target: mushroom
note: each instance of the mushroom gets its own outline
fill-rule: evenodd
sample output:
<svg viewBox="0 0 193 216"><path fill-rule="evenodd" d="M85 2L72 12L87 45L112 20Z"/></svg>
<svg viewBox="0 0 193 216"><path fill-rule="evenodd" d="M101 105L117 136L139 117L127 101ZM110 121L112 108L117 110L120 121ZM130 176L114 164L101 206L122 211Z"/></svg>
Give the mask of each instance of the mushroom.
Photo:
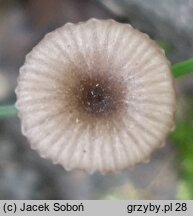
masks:
<svg viewBox="0 0 193 216"><path fill-rule="evenodd" d="M47 34L43 40L27 55L24 65L21 67L16 90L18 114L21 120L22 132L27 138L32 148L38 151L42 157L50 159L57 164L61 164L67 171L76 168L85 170L90 173L99 172L103 173L116 172L131 167L136 164L147 160L153 151L160 147L165 140L168 133L172 130L174 123L174 115L176 108L176 103L174 83L171 73L170 64L163 51L158 45L145 34L135 29L130 24L122 24L112 20L103 20L92 19L76 24L68 23L52 32Z"/></svg>

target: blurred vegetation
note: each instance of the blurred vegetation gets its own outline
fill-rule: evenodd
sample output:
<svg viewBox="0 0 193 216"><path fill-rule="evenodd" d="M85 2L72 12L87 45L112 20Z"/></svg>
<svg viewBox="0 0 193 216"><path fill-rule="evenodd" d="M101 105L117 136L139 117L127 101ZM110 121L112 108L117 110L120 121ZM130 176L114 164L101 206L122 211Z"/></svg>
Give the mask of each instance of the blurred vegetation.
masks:
<svg viewBox="0 0 193 216"><path fill-rule="evenodd" d="M180 164L179 164L181 172L180 180L177 194L177 198L180 199L193 199L193 98L189 97L188 99L187 97L188 103L188 109L183 118L184 119L177 120L176 125L176 127L175 131L171 134L171 138L173 142L177 144L178 149L178 153Z"/></svg>
<svg viewBox="0 0 193 216"><path fill-rule="evenodd" d="M0 119L9 118L10 117L14 117L16 115L17 111L14 105L1 105L0 108Z"/></svg>
<svg viewBox="0 0 193 216"><path fill-rule="evenodd" d="M172 52L173 50L173 49L172 45L168 42L162 39L157 39L156 41L159 46L163 49L164 49L165 53L167 54Z"/></svg>

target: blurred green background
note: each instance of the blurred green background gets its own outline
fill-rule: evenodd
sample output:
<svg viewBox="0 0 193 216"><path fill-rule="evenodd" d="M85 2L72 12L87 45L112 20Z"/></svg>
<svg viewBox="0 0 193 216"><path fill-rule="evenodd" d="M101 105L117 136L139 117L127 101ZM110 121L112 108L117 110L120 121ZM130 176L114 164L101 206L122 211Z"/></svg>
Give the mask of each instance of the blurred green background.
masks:
<svg viewBox="0 0 193 216"><path fill-rule="evenodd" d="M66 172L63 168L39 157L37 153L30 149L28 142L21 134L20 123L18 117L12 117L8 119L0 119L0 199L193 199L193 75L190 74L176 80L176 88L178 104L178 110L176 114L176 126L175 130L166 141L166 145L151 156L149 163L137 165L133 170L127 170L118 174L104 176L97 174L91 176L81 171ZM42 38L45 34L66 23L82 21L92 17L104 19L112 18L120 22L129 23L144 32L157 41L160 46L164 48L169 59L173 64L184 60L193 57L193 0L145 0L32 0L0 0L0 105L7 104L14 104L16 99L14 91L19 70L25 60L25 56Z"/></svg>

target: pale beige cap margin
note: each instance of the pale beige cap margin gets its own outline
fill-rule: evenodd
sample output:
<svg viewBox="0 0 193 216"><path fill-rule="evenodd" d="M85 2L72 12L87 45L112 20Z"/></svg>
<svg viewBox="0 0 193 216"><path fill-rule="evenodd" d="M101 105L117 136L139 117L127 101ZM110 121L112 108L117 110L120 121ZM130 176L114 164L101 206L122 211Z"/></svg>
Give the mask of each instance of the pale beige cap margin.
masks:
<svg viewBox="0 0 193 216"><path fill-rule="evenodd" d="M25 62L21 69L16 90L17 100L16 105L22 126L22 132L27 138L32 148L38 151L42 157L51 159L54 163L61 164L67 171L76 168L85 170L91 173L98 171L102 173L115 172L131 167L136 164L144 161L148 159L153 151L159 148L174 125L174 115L176 108L176 101L173 77L171 74L170 64L166 58L162 49L145 34L138 31L128 24L121 24L111 20L103 20L91 19L86 22L81 22L77 24L68 23L45 36L43 40L27 55ZM67 88L73 83L73 76L66 77L69 71L74 71L81 74L85 71L101 70L101 68L114 76L113 73L121 77L127 85L127 92L125 100L127 111L120 114L121 118L117 122L114 118L108 125L96 122L95 128L84 125L84 121L81 121L74 116L76 112L72 109L69 113L70 108ZM65 85L60 83L65 79Z"/></svg>

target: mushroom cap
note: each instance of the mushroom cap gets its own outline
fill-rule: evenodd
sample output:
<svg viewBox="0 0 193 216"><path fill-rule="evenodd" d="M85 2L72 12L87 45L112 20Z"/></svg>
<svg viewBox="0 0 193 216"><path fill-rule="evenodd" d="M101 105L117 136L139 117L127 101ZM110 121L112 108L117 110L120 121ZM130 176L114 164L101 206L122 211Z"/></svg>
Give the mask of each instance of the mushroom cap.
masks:
<svg viewBox="0 0 193 216"><path fill-rule="evenodd" d="M167 135L172 130L174 123L174 115L176 108L176 102L174 84L169 62L161 48L145 34L138 31L128 24L121 24L112 20L103 20L91 19L86 22L81 22L77 24L68 23L45 36L43 40L27 55L24 65L21 67L16 90L17 100L16 104L22 127L22 132L27 138L32 148L37 150L42 157L51 159L55 164L61 164L67 171L76 168L85 170L91 173L98 171L102 173L114 172L128 168L140 162L146 161L154 150L161 146Z"/></svg>

